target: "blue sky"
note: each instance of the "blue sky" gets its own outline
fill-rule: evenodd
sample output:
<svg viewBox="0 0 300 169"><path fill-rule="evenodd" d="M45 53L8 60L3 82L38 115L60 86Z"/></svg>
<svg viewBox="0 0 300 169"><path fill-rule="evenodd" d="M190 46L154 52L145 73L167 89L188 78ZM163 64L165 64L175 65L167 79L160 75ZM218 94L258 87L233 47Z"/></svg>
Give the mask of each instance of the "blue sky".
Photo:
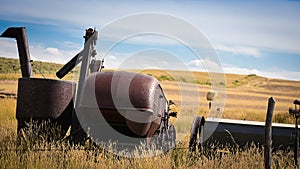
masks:
<svg viewBox="0 0 300 169"><path fill-rule="evenodd" d="M254 73L258 75L274 78L282 78L300 81L300 68L299 64L300 50L300 1L196 1L192 0L182 1L122 1L102 2L94 0L86 1L78 0L54 1L46 1L30 0L25 2L20 0L2 1L0 8L0 33L10 26L26 26L31 55L34 60L38 60L65 63L82 48L84 30L89 27L95 27L100 30L114 21L135 14L150 12L167 14L179 18L192 25L205 35L218 54L223 69L225 73L248 74ZM203 64L207 67L214 66L214 60L194 57L192 52L183 45L169 38L153 36L142 36L133 38L118 45L105 60L106 67L117 67L123 59L131 55L145 54L144 49L160 49L163 56L166 52L178 56L188 69L203 71ZM16 44L11 39L0 39L0 56L17 58ZM183 29L179 33L188 36L188 32ZM170 27L170 30L181 30L181 28ZM169 64L170 68L179 68L173 65ZM171 61L166 60L166 64Z"/></svg>

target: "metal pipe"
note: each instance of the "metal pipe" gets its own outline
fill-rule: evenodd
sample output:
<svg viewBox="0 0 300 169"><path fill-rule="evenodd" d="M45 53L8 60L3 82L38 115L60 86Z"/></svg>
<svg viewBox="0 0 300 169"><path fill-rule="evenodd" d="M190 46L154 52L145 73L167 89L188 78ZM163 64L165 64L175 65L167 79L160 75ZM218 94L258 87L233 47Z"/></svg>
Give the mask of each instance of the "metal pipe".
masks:
<svg viewBox="0 0 300 169"><path fill-rule="evenodd" d="M76 65L80 63L82 59L81 52L80 52L77 54L66 64L58 71L57 70L56 76L61 79L62 78L73 69Z"/></svg>
<svg viewBox="0 0 300 169"><path fill-rule="evenodd" d="M17 42L19 57L21 68L22 77L32 77L32 72L31 61L29 52L28 39L27 41L26 28L24 27L11 27L5 30L5 31L0 37L15 38Z"/></svg>

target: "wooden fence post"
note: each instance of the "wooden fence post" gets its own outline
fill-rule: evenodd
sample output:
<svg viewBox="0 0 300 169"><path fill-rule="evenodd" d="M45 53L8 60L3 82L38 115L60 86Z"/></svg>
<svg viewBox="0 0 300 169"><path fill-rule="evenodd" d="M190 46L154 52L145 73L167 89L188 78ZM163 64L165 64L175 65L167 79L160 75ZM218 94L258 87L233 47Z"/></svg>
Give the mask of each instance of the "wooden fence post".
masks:
<svg viewBox="0 0 300 169"><path fill-rule="evenodd" d="M274 110L276 100L275 102L275 100L272 96L268 101L268 106L266 118L265 127L265 137L264 154L264 161L265 169L272 169L272 157L271 153L272 141L272 118Z"/></svg>

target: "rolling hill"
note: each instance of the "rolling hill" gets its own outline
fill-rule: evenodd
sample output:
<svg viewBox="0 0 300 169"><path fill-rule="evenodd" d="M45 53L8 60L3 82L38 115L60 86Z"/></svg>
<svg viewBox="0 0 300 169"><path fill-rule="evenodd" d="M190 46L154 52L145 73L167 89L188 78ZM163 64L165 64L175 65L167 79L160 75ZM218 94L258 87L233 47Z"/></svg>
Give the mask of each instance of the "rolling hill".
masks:
<svg viewBox="0 0 300 169"><path fill-rule="evenodd" d="M288 113L288 108L293 106L292 102L296 99L300 99L300 81L293 81L277 79L272 79L258 76L254 74L246 75L224 74L226 81L219 82L219 85L226 87L226 98L225 105L222 109L222 117L226 118L252 120L264 121L267 104L267 99L272 96L276 99L275 116L274 120L277 122L286 123L292 123L293 120ZM186 92L195 92L195 89L199 91L200 99L190 98L186 98L190 105L200 105L199 114L204 115L209 115L208 102L206 99L207 92L211 90L211 84L209 74L205 72L192 72L168 70L143 70L138 73L147 74L156 77L161 83L167 97L177 102L181 102L181 93L183 89ZM0 57L0 93L17 93L17 80L20 76L19 60L15 59ZM35 61L33 63L33 73L35 77L57 79L55 75L56 71L60 69L63 65L54 63ZM63 80L73 80L73 71ZM137 70L128 70L132 72Z"/></svg>

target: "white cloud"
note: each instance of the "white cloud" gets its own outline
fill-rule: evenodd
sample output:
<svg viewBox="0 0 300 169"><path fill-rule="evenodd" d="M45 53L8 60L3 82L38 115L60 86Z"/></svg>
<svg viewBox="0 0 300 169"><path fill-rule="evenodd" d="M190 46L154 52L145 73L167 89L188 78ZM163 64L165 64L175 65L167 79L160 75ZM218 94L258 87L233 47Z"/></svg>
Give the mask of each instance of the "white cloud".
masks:
<svg viewBox="0 0 300 169"><path fill-rule="evenodd" d="M41 44L37 44L35 45L30 45L30 49L31 57L33 60L53 62L65 64L69 60L76 54L79 52L78 48L71 50L62 50L57 48L49 47L45 46ZM243 68L235 66L229 65L223 65L223 69L224 73L241 74L255 74L260 76L272 78L276 78L300 81L300 72L296 71L278 70L273 72L254 69ZM190 70L208 72L206 71L215 72L220 72L221 66L214 62L208 59L197 59L189 62L185 64ZM7 40L0 39L0 44L1 48L0 52L0 56L14 58L18 58L18 53L16 44L14 40ZM104 64L106 68L118 68L128 54L110 54L105 57ZM166 61L162 61L159 63L163 66L170 66L174 69L178 69L184 67L177 64L172 64ZM98 53L98 58L104 56ZM144 59L149 58L149 56L144 56L143 55Z"/></svg>
<svg viewBox="0 0 300 169"><path fill-rule="evenodd" d="M212 3L189 2L185 3L164 1L159 3L151 2L124 2L120 1L114 2L104 2L98 3L97 1L89 2L88 6L84 2L75 0L71 1L54 1L49 2L39 1L33 1L25 2L21 1L2 3L0 9L0 15L12 20L19 20L37 23L52 24L60 25L62 23L67 23L80 26L87 25L99 26L100 29L105 24L122 17L135 13L154 11L166 13L183 18L194 25L206 34L209 39L214 43L229 43L241 46L254 46L260 48L268 48L300 53L299 43L300 23L298 21L299 15L297 6L289 2L283 2L269 3L265 2L245 3L231 3L219 5ZM238 49L239 52L247 52L256 56L256 51L245 49ZM171 31L176 27L166 28ZM37 6L34 11L31 8ZM114 11L110 11L113 5ZM188 30L183 33L189 34ZM186 10L182 10L183 5ZM183 30L185 28L178 28ZM160 25L154 25L159 27Z"/></svg>
<svg viewBox="0 0 300 169"><path fill-rule="evenodd" d="M60 55L61 54L58 48L48 47L47 46L46 51L50 53L48 54L56 55Z"/></svg>
<svg viewBox="0 0 300 169"><path fill-rule="evenodd" d="M188 66L190 70L200 71L209 72L220 72L221 70L221 66L214 62L208 59L195 59L197 60L193 60L187 63L187 67Z"/></svg>
<svg viewBox="0 0 300 169"><path fill-rule="evenodd" d="M226 65L228 66L223 66L224 73L237 74L242 74L246 75L251 74L255 74L259 76L271 78L281 79L292 80L300 81L300 76L299 78L300 72L295 71L279 70L271 72L269 71L263 71L256 69L241 68L239 67L230 66Z"/></svg>
<svg viewBox="0 0 300 169"><path fill-rule="evenodd" d="M257 57L261 57L262 55L259 50L259 49L251 47L237 46L239 47L235 46L228 46L217 44L219 45L215 45L215 49L218 50L222 51L229 52L236 55L245 55Z"/></svg>
<svg viewBox="0 0 300 169"><path fill-rule="evenodd" d="M175 40L165 36L161 35L155 35L143 34L145 35L141 35L133 37L128 39L127 42L133 44L145 44L150 45L148 44L161 45L178 45L179 43L179 42Z"/></svg>
<svg viewBox="0 0 300 169"><path fill-rule="evenodd" d="M63 2L55 0L49 2L34 0L26 2L19 0L2 3L0 7L0 17L9 20L15 20L41 24L50 24L55 25L72 24L80 27L90 25L102 28L104 24L111 22L121 17L127 16L136 13L152 11L167 13L185 19L207 35L208 38L215 44L233 44L241 47L233 49L227 47L224 50L241 53L247 53L258 57L261 54L255 48L264 48L281 51L300 53L300 49L298 45L300 42L299 33L300 35L299 8L299 3L295 2L283 2L279 1L275 2L262 2L240 3L234 2L226 3L218 2L222 4L220 5L213 3L188 1L184 3L179 1L147 2L142 3L137 1L128 2L123 1L105 2L92 1L87 4L83 1L78 0L66 1ZM180 26L179 30L184 30L178 33L185 33L187 37L190 33ZM174 26L166 29L171 31L178 27ZM164 24L158 23L156 27ZM251 45L254 49L246 47ZM141 39L136 39L138 44ZM111 8L116 9L112 12ZM190 38L194 38L192 34Z"/></svg>
<svg viewBox="0 0 300 169"><path fill-rule="evenodd" d="M63 41L65 42L56 42L60 48L71 50L75 50L80 51L83 47L83 45L81 44L76 43L68 41Z"/></svg>
<svg viewBox="0 0 300 169"><path fill-rule="evenodd" d="M48 47L43 44L38 44L30 45L29 48L30 56L33 61L41 61L58 63L65 64L79 52L80 52L79 44L75 44L66 42L65 43L61 43L60 47L64 48L65 47L61 45L66 45L67 50L60 49L53 47ZM17 60L19 57L16 42L15 40L7 39L0 39L0 57L16 58ZM120 54L114 55L110 54L106 56L105 55L105 60L104 64L106 68L118 68L123 58L125 58L125 54ZM103 55L104 54L98 53L97 58L98 59L102 59Z"/></svg>
<svg viewBox="0 0 300 169"><path fill-rule="evenodd" d="M1 57L18 58L18 53L17 48L16 41L11 39L1 40L0 38L0 55Z"/></svg>
<svg viewBox="0 0 300 169"><path fill-rule="evenodd" d="M31 58L31 59L41 61L60 63L64 64L65 63L78 53L80 51L76 48L67 50L60 50L57 48L52 47L48 47L42 44L32 44L34 45L29 45L29 50ZM15 40L1 39L0 40L0 56L4 57L15 58L19 58L16 42Z"/></svg>
<svg viewBox="0 0 300 169"><path fill-rule="evenodd" d="M116 61L117 59L117 57L113 55L109 55L105 58L109 60Z"/></svg>
<svg viewBox="0 0 300 169"><path fill-rule="evenodd" d="M198 60L193 60L185 64L189 67L190 71L210 72L220 72L232 74L241 74L246 75L251 74L255 74L259 76L271 78L283 79L300 81L300 72L298 71L279 70L273 71L266 71L255 69L242 68L240 67L228 65L223 65L222 67L218 66L218 64L210 60L206 59L196 59Z"/></svg>
<svg viewBox="0 0 300 169"><path fill-rule="evenodd" d="M294 72L283 70L284 71L276 72L272 72L272 74L270 75L265 75L268 77L272 77L272 75L275 75L273 76L275 79L275 77L283 79L293 80L300 81L300 71L296 72Z"/></svg>
<svg viewBox="0 0 300 169"><path fill-rule="evenodd" d="M128 55L127 53L110 53L106 54L99 52L97 55L97 59L103 59L104 57L104 64L105 68L111 69L115 69L120 67L120 66L124 60Z"/></svg>
<svg viewBox="0 0 300 169"><path fill-rule="evenodd" d="M250 69L237 67L225 66L224 65L223 70L225 73L236 74L245 74L245 75L249 74L253 74L260 75L262 76L262 72L256 69Z"/></svg>
<svg viewBox="0 0 300 169"><path fill-rule="evenodd" d="M31 58L34 60L42 61L59 63L64 64L67 62L76 55L76 54L80 51L76 49L70 50L72 49L67 50L57 49L59 48L48 47L43 44L34 44L29 46L31 55Z"/></svg>
<svg viewBox="0 0 300 169"><path fill-rule="evenodd" d="M19 0L0 3L0 14L1 18L6 20L27 22L48 25L59 25L71 27L75 29L90 26L96 26L101 29L103 25L120 18L135 13L156 11L165 13L180 17L191 23L198 29L203 32L206 36L213 44L217 44L216 49L222 51L226 51L234 54L258 57L263 55L262 51L269 50L273 52L288 52L300 54L300 50L299 46L300 42L299 2L286 1L238 3L234 2L217 4L208 2L204 2L189 1L184 3L179 1L145 2L141 3L136 1L132 2L125 2L121 1L113 2L104 2L92 1L87 4L85 1L75 0L62 2L57 0L49 1L44 1L32 0L27 2ZM66 41L65 45L69 44L69 48L65 48L33 44L30 45L30 51L34 59L54 62L65 63L75 55L79 51L82 46L77 44L76 48L71 44ZM263 70L241 68L236 65L232 67L224 66L224 70L228 72L249 74L253 73L265 76L298 79L298 72L279 71L277 72L266 72ZM4 41L0 40L0 56L11 57L17 58L18 56L15 42L11 41ZM194 70L206 70L201 64L211 69L215 69L216 65L208 60L197 60L186 63ZM160 39L150 38L146 40L139 36L129 42L138 44L145 43L173 44L174 40L164 41ZM191 39L195 38L193 34L185 29L185 27L175 27L163 28L167 31L182 30L177 32L182 38L182 34ZM117 67L117 63L121 62L118 57L108 56L106 63L111 65L106 67ZM157 23L156 28L164 24ZM111 36L119 36L119 34L111 34ZM135 24L139 27L139 21ZM129 25L121 25L125 28ZM110 10L113 5L114 11Z"/></svg>

